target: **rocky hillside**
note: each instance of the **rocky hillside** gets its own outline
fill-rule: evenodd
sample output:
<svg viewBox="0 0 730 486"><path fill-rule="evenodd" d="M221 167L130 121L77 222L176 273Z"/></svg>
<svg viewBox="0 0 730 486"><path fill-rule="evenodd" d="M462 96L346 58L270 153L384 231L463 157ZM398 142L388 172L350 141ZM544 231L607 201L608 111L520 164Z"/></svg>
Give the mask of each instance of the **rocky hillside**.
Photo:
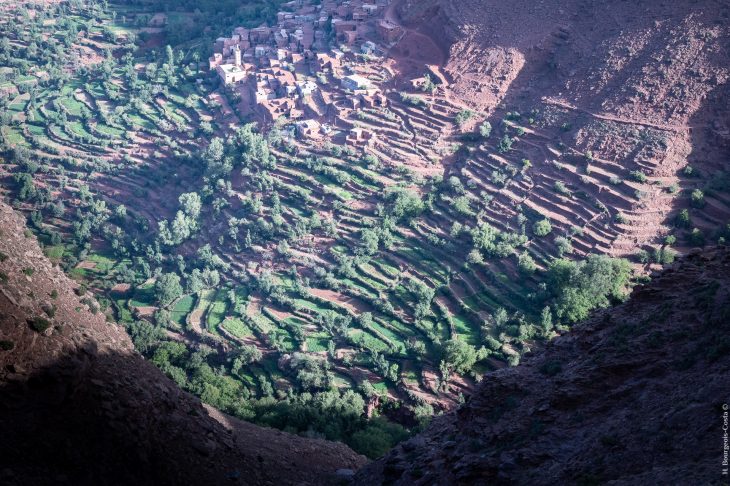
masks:
<svg viewBox="0 0 730 486"><path fill-rule="evenodd" d="M722 436L722 408L730 399L730 251L724 248L690 255L645 286L636 288L628 302L594 316L569 334L556 339L545 350L519 366L487 374L480 388L459 410L434 420L426 432L408 441L358 473L356 484L668 484L721 484Z"/></svg>
<svg viewBox="0 0 730 486"><path fill-rule="evenodd" d="M692 226L713 240L730 215L726 163L730 146L729 71L730 61L730 5L720 0L611 2L588 0L505 1L501 0L403 0L397 3L402 20L435 40L449 56L444 68L453 101L490 115L494 128L521 113L517 147L522 157L542 165L530 188L516 191L512 199L569 226L593 225L574 238L574 247L624 256L662 240L671 230L676 213L690 207L688 194L695 189L704 190L706 198L692 217ZM489 162L469 162L450 167L450 173L489 173ZM590 194L597 201L565 201L577 193ZM553 185L556 180L568 187L554 195ZM606 220L596 212L594 207L609 208ZM687 244L679 238L680 247Z"/></svg>
<svg viewBox="0 0 730 486"><path fill-rule="evenodd" d="M34 237L26 230L21 217L0 203L0 412L0 483L5 485L90 484L321 484L338 480L337 470L358 468L366 460L341 444L307 439L251 425L206 408L195 398L181 391L175 384L133 350L132 342L120 326L106 321L103 313L94 311L99 305L80 289L43 255Z"/></svg>

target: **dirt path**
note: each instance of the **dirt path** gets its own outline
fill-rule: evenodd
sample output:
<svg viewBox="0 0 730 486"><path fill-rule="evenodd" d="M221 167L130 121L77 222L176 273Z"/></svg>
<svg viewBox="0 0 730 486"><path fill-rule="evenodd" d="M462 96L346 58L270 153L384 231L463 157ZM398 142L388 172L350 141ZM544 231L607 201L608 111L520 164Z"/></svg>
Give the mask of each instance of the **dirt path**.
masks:
<svg viewBox="0 0 730 486"><path fill-rule="evenodd" d="M619 123L634 125L638 125L663 130L677 132L684 132L694 127L687 125L671 125L657 124L646 121L628 119L614 116L594 113L574 106L562 101L547 97L543 97L542 100L545 104L556 106L581 113L587 114L597 119Z"/></svg>

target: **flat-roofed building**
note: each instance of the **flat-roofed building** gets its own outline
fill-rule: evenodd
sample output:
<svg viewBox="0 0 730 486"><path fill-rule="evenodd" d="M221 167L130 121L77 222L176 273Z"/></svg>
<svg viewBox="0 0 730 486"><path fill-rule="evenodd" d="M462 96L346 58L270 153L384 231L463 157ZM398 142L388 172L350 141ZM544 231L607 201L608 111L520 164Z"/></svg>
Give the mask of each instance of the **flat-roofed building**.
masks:
<svg viewBox="0 0 730 486"><path fill-rule="evenodd" d="M342 86L346 89L353 90L353 91L360 90L366 90L372 88L372 82L368 79L364 77L359 75L354 74L343 77L341 82Z"/></svg>
<svg viewBox="0 0 730 486"><path fill-rule="evenodd" d="M248 73L243 66L237 66L234 64L222 64L217 66L216 70L219 76L225 85L237 84L247 79Z"/></svg>

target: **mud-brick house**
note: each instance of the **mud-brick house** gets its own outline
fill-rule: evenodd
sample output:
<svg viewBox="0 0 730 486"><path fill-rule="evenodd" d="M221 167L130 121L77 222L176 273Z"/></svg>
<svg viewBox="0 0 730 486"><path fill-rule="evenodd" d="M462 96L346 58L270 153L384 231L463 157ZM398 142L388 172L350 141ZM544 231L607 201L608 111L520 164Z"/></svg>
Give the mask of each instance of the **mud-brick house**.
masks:
<svg viewBox="0 0 730 486"><path fill-rule="evenodd" d="M333 19L332 24L333 28L335 32L338 37L342 36L347 32L356 32L358 26L357 22L346 20L337 19Z"/></svg>
<svg viewBox="0 0 730 486"><path fill-rule="evenodd" d="M391 43L397 40L401 33L400 27L394 23L384 19L377 21L376 28L376 32L378 36L382 41L387 43Z"/></svg>
<svg viewBox="0 0 730 486"><path fill-rule="evenodd" d="M341 66L340 60L326 53L317 53L315 57L315 61L313 65L315 72L330 72L334 74L340 70Z"/></svg>
<svg viewBox="0 0 730 486"><path fill-rule="evenodd" d="M264 124L270 124L283 117L293 120L301 119L303 112L297 108L295 100L286 98L280 98L276 99L266 100L256 106L256 113L261 117Z"/></svg>
<svg viewBox="0 0 730 486"><path fill-rule="evenodd" d="M351 128L346 137L346 141L350 144L356 146L367 146L372 144L374 140L374 136L373 132L364 129L360 127Z"/></svg>
<svg viewBox="0 0 730 486"><path fill-rule="evenodd" d="M244 27L235 27L233 31L233 35L238 35L240 39L240 40L244 40L248 41L249 39L249 29L248 29Z"/></svg>
<svg viewBox="0 0 730 486"><path fill-rule="evenodd" d="M355 74L349 75L342 78L341 82L342 88L354 91L361 90L366 90L372 88L372 82L368 79L362 76Z"/></svg>
<svg viewBox="0 0 730 486"><path fill-rule="evenodd" d="M250 30L250 36L251 42L255 44L266 43L268 42L272 33L272 29L268 27L262 27L264 26L255 28Z"/></svg>
<svg viewBox="0 0 730 486"><path fill-rule="evenodd" d="M362 8L366 13L369 17L373 17L378 14L379 11L381 7L375 4L363 4Z"/></svg>
<svg viewBox="0 0 730 486"><path fill-rule="evenodd" d="M320 123L315 120L303 120L296 124L297 129L297 133L301 138L314 139L320 138L321 134L320 127Z"/></svg>
<svg viewBox="0 0 730 486"><path fill-rule="evenodd" d="M375 91L368 94L360 95L361 105L366 108L385 107L387 106L387 97L383 93L379 91Z"/></svg>
<svg viewBox="0 0 730 486"><path fill-rule="evenodd" d="M209 59L209 70L212 71L222 64L223 60L223 55L219 52L215 52Z"/></svg>
<svg viewBox="0 0 730 486"><path fill-rule="evenodd" d="M300 82L297 82L297 89L301 97L310 96L318 90L317 84L311 81L304 81Z"/></svg>

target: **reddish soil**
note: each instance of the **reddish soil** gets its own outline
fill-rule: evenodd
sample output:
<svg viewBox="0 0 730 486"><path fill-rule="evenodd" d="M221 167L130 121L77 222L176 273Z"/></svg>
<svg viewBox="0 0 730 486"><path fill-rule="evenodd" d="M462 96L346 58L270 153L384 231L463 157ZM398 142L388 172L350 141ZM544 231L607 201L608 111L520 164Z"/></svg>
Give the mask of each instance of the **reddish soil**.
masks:
<svg viewBox="0 0 730 486"><path fill-rule="evenodd" d="M116 293L122 294L126 293L131 289L131 285L127 283L118 283L112 287L111 292Z"/></svg>
<svg viewBox="0 0 730 486"><path fill-rule="evenodd" d="M425 432L402 444L358 473L355 485L506 484L580 484L585 477L595 484L664 484L680 482L684 484L722 484L717 436L721 423L721 410L730 393L730 358L725 341L730 328L730 250L715 249L703 254L695 253L646 285L635 290L628 303L603 311L568 334L556 339L545 350L519 366L488 373L475 393L457 410L435 419ZM711 352L718 345L726 351ZM681 437L680 442L673 442L671 437Z"/></svg>
<svg viewBox="0 0 730 486"><path fill-rule="evenodd" d="M305 485L338 484L343 480L336 472L341 469L356 470L367 461L342 444L306 438L248 424L203 406L199 400L180 390L174 382L134 351L132 343L122 327L106 321L104 313L93 314L76 296L72 282L43 256L36 240L25 236L24 218L0 203L0 252L9 257L0 262L0 270L7 279L0 286L0 431L0 456L2 460L0 483L10 485L100 484L172 485L177 484L260 484ZM31 278L21 272L28 266L36 270ZM42 309L56 307L52 318Z"/></svg>
<svg viewBox="0 0 730 486"><path fill-rule="evenodd" d="M373 310L367 304L360 300L351 298L334 291L327 289L310 288L309 291L312 295L338 304L357 314L360 314L364 312L370 312Z"/></svg>

